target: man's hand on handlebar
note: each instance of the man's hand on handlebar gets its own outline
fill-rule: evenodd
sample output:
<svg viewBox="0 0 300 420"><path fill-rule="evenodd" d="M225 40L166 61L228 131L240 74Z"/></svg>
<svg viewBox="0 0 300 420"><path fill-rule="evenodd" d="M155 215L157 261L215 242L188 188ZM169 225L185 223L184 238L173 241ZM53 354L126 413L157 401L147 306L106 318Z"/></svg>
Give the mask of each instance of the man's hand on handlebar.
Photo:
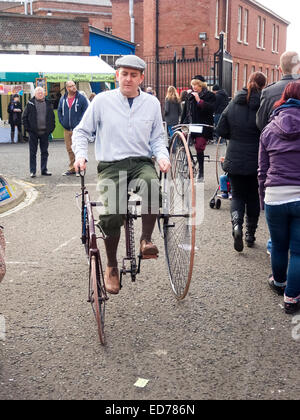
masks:
<svg viewBox="0 0 300 420"><path fill-rule="evenodd" d="M171 165L169 161L169 160L163 158L163 159L158 160L158 164L161 172L166 173L170 169Z"/></svg>
<svg viewBox="0 0 300 420"><path fill-rule="evenodd" d="M86 159L84 158L79 158L75 161L74 166L74 168L76 173L84 172L86 169Z"/></svg>

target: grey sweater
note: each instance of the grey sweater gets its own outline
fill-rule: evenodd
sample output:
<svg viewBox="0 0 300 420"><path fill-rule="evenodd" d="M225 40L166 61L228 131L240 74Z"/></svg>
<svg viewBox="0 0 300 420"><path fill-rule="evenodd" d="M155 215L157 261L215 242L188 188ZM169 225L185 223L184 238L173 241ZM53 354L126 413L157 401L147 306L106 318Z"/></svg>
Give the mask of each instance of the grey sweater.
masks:
<svg viewBox="0 0 300 420"><path fill-rule="evenodd" d="M39 100L35 99L35 102L37 114L37 130L39 134L42 134L46 132L46 104L45 99L41 100Z"/></svg>

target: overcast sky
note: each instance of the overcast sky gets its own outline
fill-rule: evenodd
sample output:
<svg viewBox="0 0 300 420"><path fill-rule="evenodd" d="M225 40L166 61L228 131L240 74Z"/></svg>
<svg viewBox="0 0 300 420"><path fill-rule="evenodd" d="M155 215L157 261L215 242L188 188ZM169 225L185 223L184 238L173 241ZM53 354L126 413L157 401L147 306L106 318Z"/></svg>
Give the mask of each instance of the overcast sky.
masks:
<svg viewBox="0 0 300 420"><path fill-rule="evenodd" d="M300 24L299 20L300 12L300 0L256 0L261 4L267 7L291 23L288 28L287 37L287 50L294 50L300 53Z"/></svg>

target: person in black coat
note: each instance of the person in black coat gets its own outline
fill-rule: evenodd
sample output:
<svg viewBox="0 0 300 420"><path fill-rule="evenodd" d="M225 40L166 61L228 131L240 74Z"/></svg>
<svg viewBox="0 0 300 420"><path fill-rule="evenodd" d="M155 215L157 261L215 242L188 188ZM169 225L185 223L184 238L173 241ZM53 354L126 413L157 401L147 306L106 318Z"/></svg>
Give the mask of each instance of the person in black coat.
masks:
<svg viewBox="0 0 300 420"><path fill-rule="evenodd" d="M8 111L9 117L9 123L11 127L11 143L14 143L15 129L16 126L18 130L18 142L23 143L24 141L22 135L22 106L20 101L20 97L18 94L14 94L8 106L7 113Z"/></svg>
<svg viewBox="0 0 300 420"><path fill-rule="evenodd" d="M224 89L221 89L217 84L213 86L212 90L215 95L216 99L214 111L214 122L215 128L217 125L219 120L222 113L225 109L229 103L229 97L227 93Z"/></svg>
<svg viewBox="0 0 300 420"><path fill-rule="evenodd" d="M228 174L230 180L232 192L231 211L231 217L233 230L234 244L234 248L240 253L243 249L243 234L242 230L245 211L247 216L247 229L245 237L246 243L248 247L252 247L255 240L255 234L259 217L260 209L258 190L257 170L258 168L258 156L260 132L256 125L256 114L260 104L261 91L266 84L266 78L264 74L260 72L251 73L247 87L238 92L234 98L222 114L216 129L219 135L229 140L223 167Z"/></svg>
<svg viewBox="0 0 300 420"><path fill-rule="evenodd" d="M169 86L167 92L167 94L165 100L165 109L164 107L165 120L167 127L169 138L171 138L173 134L172 126L173 128L173 126L178 124L181 112L181 109L180 98L175 87L173 86Z"/></svg>
<svg viewBox="0 0 300 420"><path fill-rule="evenodd" d="M55 117L51 102L46 99L44 93L44 89L38 86L35 90L35 95L27 104L23 114L23 123L24 127L29 134L30 165L30 175L33 179L36 175L36 158L38 143L40 143L41 157L41 174L47 176L52 176L51 172L48 172L47 166L48 158L48 150L49 142L48 140L49 134L53 132L55 128Z"/></svg>
<svg viewBox="0 0 300 420"><path fill-rule="evenodd" d="M203 127L203 131L201 135L197 134L192 134L195 144L199 166L198 181L203 181L204 177L204 152L208 139L213 139L213 133L214 117L213 117L215 101L215 95L207 89L207 85L203 76L199 75L193 78L191 82L192 91L188 93L181 116L181 124L204 124L212 126L211 128L207 127Z"/></svg>

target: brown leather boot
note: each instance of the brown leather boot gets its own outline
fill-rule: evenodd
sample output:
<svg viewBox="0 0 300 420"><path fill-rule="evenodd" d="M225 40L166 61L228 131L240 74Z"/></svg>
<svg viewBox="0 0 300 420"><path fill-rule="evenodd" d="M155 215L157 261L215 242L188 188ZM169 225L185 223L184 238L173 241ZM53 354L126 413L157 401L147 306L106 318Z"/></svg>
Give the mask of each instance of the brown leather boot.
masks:
<svg viewBox="0 0 300 420"><path fill-rule="evenodd" d="M105 271L104 278L105 288L108 293L113 294L118 294L120 290L120 288L119 271L117 267L109 267L107 266Z"/></svg>
<svg viewBox="0 0 300 420"><path fill-rule="evenodd" d="M140 244L140 252L142 256L142 258L147 259L153 258L157 258L159 252L157 246L150 241L143 239Z"/></svg>

